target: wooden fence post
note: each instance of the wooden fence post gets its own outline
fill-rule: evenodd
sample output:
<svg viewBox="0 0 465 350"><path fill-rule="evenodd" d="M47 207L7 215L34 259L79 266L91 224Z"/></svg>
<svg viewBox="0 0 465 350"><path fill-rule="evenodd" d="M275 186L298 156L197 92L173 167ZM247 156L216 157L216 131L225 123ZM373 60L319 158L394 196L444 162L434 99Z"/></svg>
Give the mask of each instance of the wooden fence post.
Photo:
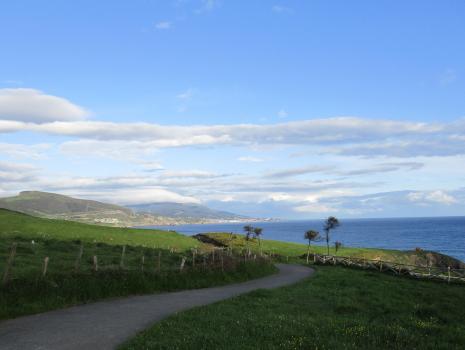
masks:
<svg viewBox="0 0 465 350"><path fill-rule="evenodd" d="M215 250L213 250L212 253L212 263L214 266L215 262Z"/></svg>
<svg viewBox="0 0 465 350"><path fill-rule="evenodd" d="M450 283L451 275L451 268L452 267L448 266L448 283Z"/></svg>
<svg viewBox="0 0 465 350"><path fill-rule="evenodd" d="M161 270L161 250L159 250L158 255L157 267L157 271L160 272Z"/></svg>
<svg viewBox="0 0 465 350"><path fill-rule="evenodd" d="M183 271L186 260L185 257L182 257L181 263L180 266L180 272L181 272Z"/></svg>
<svg viewBox="0 0 465 350"><path fill-rule="evenodd" d="M5 285L8 283L10 276L11 267L12 267L16 253L17 243L13 243L11 246L10 251L10 253L6 264L2 281L2 284Z"/></svg>
<svg viewBox="0 0 465 350"><path fill-rule="evenodd" d="M192 266L194 269L195 265L195 262L196 254L195 250L192 250Z"/></svg>
<svg viewBox="0 0 465 350"><path fill-rule="evenodd" d="M120 262L120 268L124 268L124 262L126 247L126 246L125 244L122 248L122 250Z"/></svg>
<svg viewBox="0 0 465 350"><path fill-rule="evenodd" d="M42 275L44 277L45 277L47 272L49 260L49 257L45 257L44 260Z"/></svg>
<svg viewBox="0 0 465 350"><path fill-rule="evenodd" d="M96 255L94 255L93 258L93 269L96 273L98 270L98 259Z"/></svg>
<svg viewBox="0 0 465 350"><path fill-rule="evenodd" d="M221 269L223 273L224 271L224 260L223 253L222 251L220 256L221 260Z"/></svg>
<svg viewBox="0 0 465 350"><path fill-rule="evenodd" d="M77 258L76 259L74 268L75 272L78 272L80 269L80 265L83 253L83 244L81 244L80 247Z"/></svg>
<svg viewBox="0 0 465 350"><path fill-rule="evenodd" d="M383 264L381 260L380 263L380 272L382 272Z"/></svg>
<svg viewBox="0 0 465 350"><path fill-rule="evenodd" d="M142 255L141 260L141 270L143 273L144 269L145 259L145 255Z"/></svg>

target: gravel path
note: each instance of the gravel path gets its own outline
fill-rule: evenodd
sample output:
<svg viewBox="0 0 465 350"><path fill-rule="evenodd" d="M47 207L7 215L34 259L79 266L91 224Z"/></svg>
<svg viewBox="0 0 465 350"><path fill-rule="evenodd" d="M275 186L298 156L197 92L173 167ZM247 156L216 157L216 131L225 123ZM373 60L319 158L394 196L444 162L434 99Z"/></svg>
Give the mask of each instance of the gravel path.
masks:
<svg viewBox="0 0 465 350"><path fill-rule="evenodd" d="M313 270L303 266L278 264L279 273L274 275L241 283L218 287L142 296L136 296L99 302L0 322L0 349L5 350L19 349L24 350L89 350L94 349L98 350L113 349L130 337L172 314L194 307L212 303L258 289L269 289L292 284L311 275Z"/></svg>

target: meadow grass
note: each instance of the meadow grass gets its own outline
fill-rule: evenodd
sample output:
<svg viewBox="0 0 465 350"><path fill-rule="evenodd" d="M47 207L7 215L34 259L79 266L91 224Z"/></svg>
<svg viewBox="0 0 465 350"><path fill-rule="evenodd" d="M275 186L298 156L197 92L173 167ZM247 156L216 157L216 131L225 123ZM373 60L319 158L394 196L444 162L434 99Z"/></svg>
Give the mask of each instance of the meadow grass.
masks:
<svg viewBox="0 0 465 350"><path fill-rule="evenodd" d="M104 227L57 220L42 219L0 209L0 274L6 271L8 257L12 246L16 245L16 253L13 264L10 266L6 285L0 285L0 320L98 300L106 298L175 290L207 287L242 281L252 278L259 277L275 272L275 267L264 261L243 263L243 259L227 258L224 271L219 267L217 258L216 265L212 263L207 251L211 248L190 237L171 232ZM197 251L197 264L194 269L191 248ZM77 271L75 266L82 246L82 255ZM45 257L48 257L47 273L43 277ZM186 262L183 272L179 272L181 262L184 257ZM98 270L94 271L94 256L97 256ZM125 251L122 267L121 262L123 246Z"/></svg>
<svg viewBox="0 0 465 350"><path fill-rule="evenodd" d="M138 246L154 248L175 248L178 250L185 250L193 248L199 248L203 245L194 238L171 231L152 230L148 229L120 228L84 224L70 221L39 218L3 209L0 209L0 238L7 238L24 237L38 241L43 240L55 239L63 241L69 241L78 240L90 243L105 243L111 245L121 245Z"/></svg>
<svg viewBox="0 0 465 350"><path fill-rule="evenodd" d="M366 248L341 247L336 254L334 245L330 245L330 254L349 257L388 261L407 264L415 262L415 252L410 252L394 250ZM273 240L261 239L261 248L263 253L280 255L281 259L288 257L293 261L297 261L295 258L303 256L307 253L308 244L303 244ZM260 250L258 239L254 238L247 241L244 235L217 232L205 233L205 235L216 240L222 244L229 246L236 250L243 250L249 248L256 253ZM326 246L312 244L309 252L319 254L327 254L327 250Z"/></svg>
<svg viewBox="0 0 465 350"><path fill-rule="evenodd" d="M172 316L145 331L121 346L120 350L160 349L372 349L465 349L465 311L464 286L401 278L369 271L334 267L316 266L317 272L313 277L295 285L273 290L260 290L208 306L200 307Z"/></svg>

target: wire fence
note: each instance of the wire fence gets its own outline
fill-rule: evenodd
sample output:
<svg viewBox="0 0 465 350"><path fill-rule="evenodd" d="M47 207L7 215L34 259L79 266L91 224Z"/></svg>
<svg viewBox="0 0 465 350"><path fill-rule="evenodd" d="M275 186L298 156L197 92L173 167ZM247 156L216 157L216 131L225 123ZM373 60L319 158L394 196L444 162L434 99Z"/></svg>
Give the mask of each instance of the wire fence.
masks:
<svg viewBox="0 0 465 350"><path fill-rule="evenodd" d="M330 255L323 255L313 254L313 261L315 264L332 265L339 265L358 268L374 270L391 273L398 276L403 275L417 278L438 280L450 282L465 282L465 269L453 268L449 266L445 267L441 267L428 265L414 265L378 260Z"/></svg>

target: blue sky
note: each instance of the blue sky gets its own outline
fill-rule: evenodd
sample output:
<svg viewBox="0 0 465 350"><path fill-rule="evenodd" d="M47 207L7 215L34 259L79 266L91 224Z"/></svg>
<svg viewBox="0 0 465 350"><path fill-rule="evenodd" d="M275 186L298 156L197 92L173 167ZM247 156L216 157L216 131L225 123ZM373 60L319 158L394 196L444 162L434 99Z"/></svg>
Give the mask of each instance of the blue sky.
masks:
<svg viewBox="0 0 465 350"><path fill-rule="evenodd" d="M162 201L201 202L211 206L250 215L295 218L318 218L331 214L347 217L465 215L465 23L465 2L461 1L268 1L194 0L152 1L17 1L2 2L0 11L0 197L31 189L51 191L123 204Z"/></svg>

